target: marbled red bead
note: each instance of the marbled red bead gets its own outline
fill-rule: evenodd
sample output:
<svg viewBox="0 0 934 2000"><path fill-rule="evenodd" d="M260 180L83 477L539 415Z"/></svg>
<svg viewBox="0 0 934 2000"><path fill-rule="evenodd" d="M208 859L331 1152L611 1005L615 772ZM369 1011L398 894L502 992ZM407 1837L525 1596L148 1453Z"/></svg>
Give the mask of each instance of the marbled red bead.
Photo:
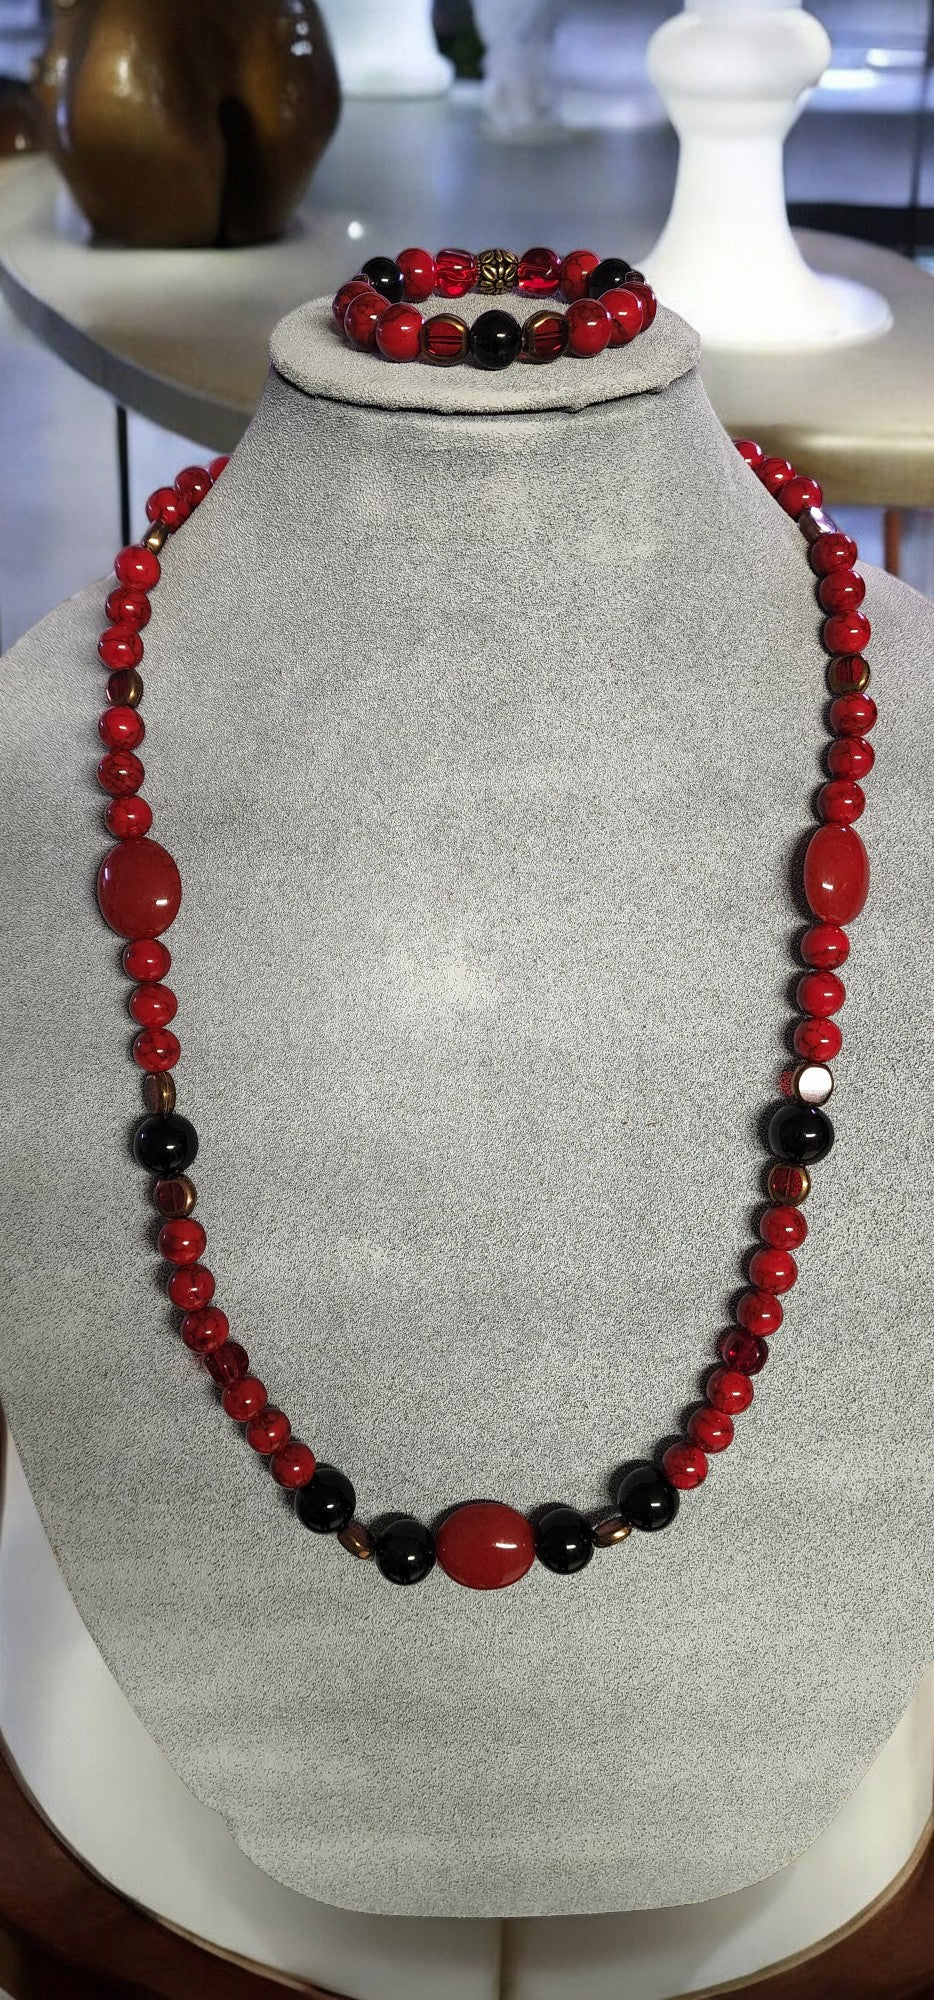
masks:
<svg viewBox="0 0 934 2000"><path fill-rule="evenodd" d="M756 1288L744 1292L740 1297L735 1308L735 1320L748 1332L768 1338L781 1327L783 1319L783 1312L778 1300L772 1293Z"/></svg>
<svg viewBox="0 0 934 2000"><path fill-rule="evenodd" d="M104 813L104 822L107 829L114 837L121 840L142 838L149 832L153 821L152 809L144 798L135 793L112 798Z"/></svg>
<svg viewBox="0 0 934 2000"><path fill-rule="evenodd" d="M859 835L852 827L826 822L811 836L804 858L804 890L809 905L815 916L831 923L843 925L853 920L864 908L869 888L869 864L867 854Z"/></svg>
<svg viewBox="0 0 934 2000"><path fill-rule="evenodd" d="M810 927L805 933L799 947L802 959L809 965L821 970L835 970L847 960L851 947L845 931L838 925L822 923Z"/></svg>
<svg viewBox="0 0 934 2000"><path fill-rule="evenodd" d="M229 463L230 454L220 454L209 461L208 470L212 483L216 483Z"/></svg>
<svg viewBox="0 0 934 2000"><path fill-rule="evenodd" d="M662 1457L662 1470L671 1484L681 1490L691 1490L702 1484L707 1475L708 1461L706 1452L696 1440L674 1443L667 1448Z"/></svg>
<svg viewBox="0 0 934 2000"><path fill-rule="evenodd" d="M120 585L108 594L105 603L105 613L111 622L138 631L147 625L151 616L151 607L148 596L143 589Z"/></svg>
<svg viewBox="0 0 934 2000"><path fill-rule="evenodd" d="M735 1433L731 1417L726 1412L705 1404L699 1406L691 1413L686 1427L688 1436L710 1454L726 1449L733 1441Z"/></svg>
<svg viewBox="0 0 934 2000"><path fill-rule="evenodd" d="M355 277L343 283L334 296L331 309L333 316L343 331L345 310L353 299L361 295L376 290L368 279L361 277Z"/></svg>
<svg viewBox="0 0 934 2000"><path fill-rule="evenodd" d="M180 1042L172 1030L166 1027L145 1027L134 1039L132 1045L132 1055L139 1068L147 1073L157 1074L173 1069L180 1059L181 1051Z"/></svg>
<svg viewBox="0 0 934 2000"><path fill-rule="evenodd" d="M541 296L556 292L560 286L562 261L554 250L543 246L533 246L520 256L518 264L518 289L521 294L531 296Z"/></svg>
<svg viewBox="0 0 934 2000"><path fill-rule="evenodd" d="M766 1339L738 1328L734 1328L721 1334L718 1340L718 1351L725 1366L748 1375L759 1373L768 1360L770 1351Z"/></svg>
<svg viewBox="0 0 934 2000"><path fill-rule="evenodd" d="M229 1325L227 1315L219 1307L209 1305L185 1313L180 1330L182 1340L193 1351L203 1354L217 1349L228 1341Z"/></svg>
<svg viewBox="0 0 934 2000"><path fill-rule="evenodd" d="M807 508L819 508L822 503L823 495L821 487L816 480L809 476L799 474L781 484L777 496L782 509L795 520Z"/></svg>
<svg viewBox="0 0 934 2000"><path fill-rule="evenodd" d="M639 300L643 309L643 318L642 331L646 331L653 322L656 316L658 304L657 297L651 285L643 281L630 280L626 285L626 289L632 292Z"/></svg>
<svg viewBox="0 0 934 2000"><path fill-rule="evenodd" d="M612 322L610 345L628 344L642 330L644 319L642 304L634 292L626 288L612 288L601 295L600 302L610 314Z"/></svg>
<svg viewBox="0 0 934 2000"><path fill-rule="evenodd" d="M192 465L184 468L177 475L174 483L176 492L193 511L210 491L213 483L211 475L205 467Z"/></svg>
<svg viewBox="0 0 934 2000"><path fill-rule="evenodd" d="M397 254L395 261L402 271L405 285L404 296L408 302L421 303L435 291L437 274L435 259L428 251L418 247L410 247Z"/></svg>
<svg viewBox="0 0 934 2000"><path fill-rule="evenodd" d="M846 997L846 990L842 982L834 972L814 969L799 978L796 989L796 1000L803 1013L824 1018L831 1016L838 1012Z"/></svg>
<svg viewBox="0 0 934 2000"><path fill-rule="evenodd" d="M588 280L600 261L594 252L587 250L574 250L562 259L559 270L559 287L566 301L573 302L586 296Z"/></svg>
<svg viewBox="0 0 934 2000"><path fill-rule="evenodd" d="M107 753L99 762L97 768L97 779L102 789L115 797L123 797L138 792L145 778L145 767L133 751L121 749Z"/></svg>
<svg viewBox="0 0 934 2000"><path fill-rule="evenodd" d="M854 779L832 779L820 789L817 801L818 811L825 822L850 825L860 818L865 808L865 793Z"/></svg>
<svg viewBox="0 0 934 2000"><path fill-rule="evenodd" d="M156 938L169 927L177 915L182 899L181 881L175 860L160 844L145 838L113 847L100 865L97 886L98 902L105 920L114 931L127 938Z"/></svg>
<svg viewBox="0 0 934 2000"><path fill-rule="evenodd" d="M202 1357L206 1371L219 1386L225 1387L240 1381L247 1375L249 1367L249 1355L240 1343L228 1340L221 1346L206 1353Z"/></svg>
<svg viewBox="0 0 934 2000"><path fill-rule="evenodd" d="M818 598L821 606L829 614L858 609L865 596L865 582L862 576L851 569L842 567L830 571L821 578L818 588Z"/></svg>
<svg viewBox="0 0 934 2000"><path fill-rule="evenodd" d="M774 1294L783 1294L795 1283L798 1273L795 1261L789 1249L768 1247L754 1251L749 1263L749 1277L752 1285L758 1289Z"/></svg>
<svg viewBox="0 0 934 2000"><path fill-rule="evenodd" d="M813 571L821 577L836 569L851 569L858 558L858 550L855 542L842 531L819 535L809 546L808 559Z"/></svg>
<svg viewBox="0 0 934 2000"><path fill-rule="evenodd" d="M122 948L121 961L124 972L130 977L138 981L163 979L170 968L172 962L170 950L160 939L142 937L133 940Z"/></svg>
<svg viewBox="0 0 934 2000"><path fill-rule="evenodd" d="M465 295L476 285L478 276L478 260L470 251L452 247L447 247L438 251L435 258L436 270L435 292L446 297L459 297Z"/></svg>
<svg viewBox="0 0 934 2000"><path fill-rule="evenodd" d="M778 494L783 486L797 476L795 467L788 460L776 455L771 455L764 458L762 464L757 469L758 475L767 491L774 495Z"/></svg>
<svg viewBox="0 0 934 2000"><path fill-rule="evenodd" d="M204 1227L192 1216L181 1218L174 1218L163 1223L158 1233L157 1246L160 1253L168 1262L179 1266L193 1265L201 1259L207 1243L207 1236Z"/></svg>
<svg viewBox="0 0 934 2000"><path fill-rule="evenodd" d="M763 466L765 455L763 449L756 441L749 439L734 439L733 442L736 450L750 469L757 471Z"/></svg>
<svg viewBox="0 0 934 2000"><path fill-rule="evenodd" d="M849 610L834 613L825 620L822 635L822 644L829 653L842 655L859 654L863 652L871 637L871 624L860 610Z"/></svg>
<svg viewBox="0 0 934 2000"><path fill-rule="evenodd" d="M806 1219L799 1209L787 1204L773 1204L766 1209L760 1219L759 1232L763 1241L772 1248L791 1250L798 1248L806 1240L808 1226Z"/></svg>
<svg viewBox="0 0 934 2000"><path fill-rule="evenodd" d="M718 1367L712 1371L706 1382L705 1393L711 1407L731 1416L746 1409L752 1402L754 1393L752 1383L747 1373L726 1367Z"/></svg>
<svg viewBox="0 0 934 2000"><path fill-rule="evenodd" d="M137 631L130 624L110 626L101 633L97 649L102 663L110 670L123 669L139 665L143 657L143 643Z"/></svg>
<svg viewBox="0 0 934 2000"><path fill-rule="evenodd" d="M100 715L98 722L98 733L101 740L109 749L134 749L141 743L145 735L145 727L143 719L136 708L125 706L115 706L107 709Z"/></svg>
<svg viewBox="0 0 934 2000"><path fill-rule="evenodd" d="M119 583L148 592L158 583L161 575L161 566L158 556L152 551L140 545L128 545L119 551L114 562L114 571Z"/></svg>
<svg viewBox="0 0 934 2000"><path fill-rule="evenodd" d="M129 997L128 1008L133 1018L142 1026L164 1026L176 1016L178 1004L177 997L171 989L159 982L146 981L137 985Z"/></svg>
<svg viewBox="0 0 934 2000"><path fill-rule="evenodd" d="M152 523L161 522L173 532L188 519L191 512L190 504L176 490L174 486L163 486L156 489L148 497L145 508L147 519Z"/></svg>
<svg viewBox="0 0 934 2000"><path fill-rule="evenodd" d="M390 302L371 287L366 292L359 294L348 303L343 322L345 334L351 345L362 351L376 352L376 330L381 318L389 309Z"/></svg>
<svg viewBox="0 0 934 2000"><path fill-rule="evenodd" d="M197 1262L191 1265L180 1267L174 1272L167 1286L168 1296L175 1306L187 1312L196 1311L208 1305L214 1296L216 1285L215 1275L203 1264Z"/></svg>
<svg viewBox="0 0 934 2000"><path fill-rule="evenodd" d="M252 1449L262 1455L270 1455L289 1441L291 1434L291 1424L286 1414L275 1406L268 1404L264 1410L250 1419L245 1432L246 1440Z"/></svg>
<svg viewBox="0 0 934 2000"><path fill-rule="evenodd" d="M566 315L568 324L568 352L579 357L590 357L602 351L610 344L613 321L602 300L583 298L568 306Z"/></svg>
<svg viewBox="0 0 934 2000"><path fill-rule="evenodd" d="M480 1501L457 1507L443 1522L436 1535L436 1552L439 1565L454 1580L467 1587L484 1590L500 1588L518 1581L531 1567L535 1553L533 1530L527 1518L507 1505L492 1501Z"/></svg>
<svg viewBox="0 0 934 2000"><path fill-rule="evenodd" d="M844 737L829 746L827 753L827 765L833 776L860 779L871 773L875 760L875 752L871 743L855 737Z"/></svg>
<svg viewBox="0 0 934 2000"><path fill-rule="evenodd" d="M830 704L829 719L831 728L840 736L862 738L874 727L877 720L877 709L873 698L867 694L857 692L839 696Z"/></svg>
<svg viewBox="0 0 934 2000"><path fill-rule="evenodd" d="M842 1030L833 1019L816 1017L799 1022L794 1029L793 1042L796 1053L810 1061L828 1063L838 1054L842 1045Z"/></svg>
<svg viewBox="0 0 934 2000"><path fill-rule="evenodd" d="M377 324L376 333L376 345L378 350L386 359L397 362L412 361L418 359L421 349L421 330L424 322L422 313L413 304L397 303L390 305Z"/></svg>
<svg viewBox="0 0 934 2000"><path fill-rule="evenodd" d="M288 1490L297 1489L309 1483L314 1474L316 1465L315 1455L305 1443L290 1437L285 1444L279 1447L272 1455L269 1462L270 1472L279 1485Z"/></svg>
<svg viewBox="0 0 934 2000"><path fill-rule="evenodd" d="M225 1387L221 1400L225 1412L238 1422L247 1423L266 1408L268 1401L267 1391L260 1379L248 1374Z"/></svg>

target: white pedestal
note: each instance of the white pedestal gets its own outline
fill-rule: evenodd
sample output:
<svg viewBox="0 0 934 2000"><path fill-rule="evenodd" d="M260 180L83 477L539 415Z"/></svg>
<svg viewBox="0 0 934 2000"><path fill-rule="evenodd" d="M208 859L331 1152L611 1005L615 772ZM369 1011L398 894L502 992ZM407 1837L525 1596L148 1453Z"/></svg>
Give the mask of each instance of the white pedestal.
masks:
<svg viewBox="0 0 934 2000"><path fill-rule="evenodd" d="M449 89L454 73L452 64L439 52L431 23L431 0L358 0L319 0L334 52L342 89L346 96L419 97L443 95Z"/></svg>

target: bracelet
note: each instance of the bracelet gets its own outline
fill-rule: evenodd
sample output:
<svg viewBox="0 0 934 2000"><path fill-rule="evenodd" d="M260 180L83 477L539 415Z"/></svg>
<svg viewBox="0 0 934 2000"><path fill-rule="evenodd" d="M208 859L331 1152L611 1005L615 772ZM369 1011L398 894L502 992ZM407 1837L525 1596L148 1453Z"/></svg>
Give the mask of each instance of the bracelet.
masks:
<svg viewBox="0 0 934 2000"><path fill-rule="evenodd" d="M395 259L375 255L335 294L331 309L350 346L396 361L422 360L442 366L467 360L486 370L500 370L516 360L550 362L567 353L580 359L629 342L653 322L658 300L642 274L621 257L600 259L590 250L575 250L563 258L547 247L535 246L520 256L499 247L475 253L448 247L433 255L421 248L405 248ZM566 311L540 307L522 323L510 312L496 308L480 315L471 325L451 311L425 317L417 307L433 294L453 299L474 291L488 295L514 289L528 296L560 295L569 302Z"/></svg>

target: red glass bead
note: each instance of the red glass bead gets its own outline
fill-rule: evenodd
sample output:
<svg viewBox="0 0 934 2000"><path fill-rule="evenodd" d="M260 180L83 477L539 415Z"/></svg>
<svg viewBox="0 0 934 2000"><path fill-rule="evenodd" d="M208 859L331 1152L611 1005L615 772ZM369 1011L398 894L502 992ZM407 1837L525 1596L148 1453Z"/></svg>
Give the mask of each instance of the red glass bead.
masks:
<svg viewBox="0 0 934 2000"><path fill-rule="evenodd" d="M177 1037L169 1028L147 1027L136 1036L132 1044L133 1059L142 1070L151 1074L158 1074L175 1067L181 1056L181 1047Z"/></svg>
<svg viewBox="0 0 934 2000"><path fill-rule="evenodd" d="M248 1422L245 1435L247 1443L257 1452L263 1455L270 1455L289 1441L291 1434L290 1421L284 1412L272 1405L267 1405L263 1411Z"/></svg>
<svg viewBox="0 0 934 2000"><path fill-rule="evenodd" d="M847 568L837 568L823 576L818 587L818 599L823 609L829 613L858 609L865 596L865 582L862 576Z"/></svg>
<svg viewBox="0 0 934 2000"><path fill-rule="evenodd" d="M151 616L151 606L144 590L121 585L110 592L105 602L105 613L110 621L138 631L147 625Z"/></svg>
<svg viewBox="0 0 934 2000"><path fill-rule="evenodd" d="M829 660L827 670L827 682L832 694L839 695L863 691L868 687L871 676L868 663L861 654L845 656L835 656Z"/></svg>
<svg viewBox="0 0 934 2000"><path fill-rule="evenodd" d="M114 562L114 572L119 582L133 588L149 592L158 582L161 575L161 566L158 556L152 551L140 545L129 545L119 551Z"/></svg>
<svg viewBox="0 0 934 2000"><path fill-rule="evenodd" d="M249 1355L239 1342L227 1341L222 1346L207 1353L203 1357L205 1369L220 1386L225 1387L243 1379L249 1369Z"/></svg>
<svg viewBox="0 0 934 2000"><path fill-rule="evenodd" d="M718 1340L718 1351L726 1367L750 1375L760 1372L770 1356L767 1340L740 1329L733 1329L722 1334Z"/></svg>
<svg viewBox="0 0 934 2000"><path fill-rule="evenodd" d="M161 845L147 838L117 846L109 851L100 865L97 886L98 901L105 920L111 928L124 937L150 939L158 936L170 926L178 913L182 897L181 881L175 860Z"/></svg>
<svg viewBox="0 0 934 2000"><path fill-rule="evenodd" d="M861 817L865 807L865 793L856 781L848 779L833 779L823 786L818 795L817 805L821 816L825 821L840 824L851 824Z"/></svg>
<svg viewBox="0 0 934 2000"><path fill-rule="evenodd" d="M800 945L800 952L804 962L820 970L835 970L848 959L850 947L849 940L844 930L836 925L825 923L812 926L805 933Z"/></svg>
<svg viewBox="0 0 934 2000"><path fill-rule="evenodd" d="M647 283L633 280L627 283L626 289L632 292L639 300L643 309L643 322L642 331L647 330L656 317L658 302L657 297L652 287Z"/></svg>
<svg viewBox="0 0 934 2000"><path fill-rule="evenodd" d="M143 658L143 644L137 631L130 624L109 626L100 636L97 650L102 663L110 670L120 669L137 666Z"/></svg>
<svg viewBox="0 0 934 2000"><path fill-rule="evenodd" d="M726 1414L733 1415L742 1411L751 1404L754 1394L752 1383L747 1374L735 1369L720 1367L713 1370L706 1383L705 1394L711 1407Z"/></svg>
<svg viewBox="0 0 934 2000"><path fill-rule="evenodd" d="M469 330L464 321L452 314L437 314L425 320L422 330L421 341L422 352L426 359L437 364L452 364L463 360L469 349Z"/></svg>
<svg viewBox="0 0 934 2000"><path fill-rule="evenodd" d="M824 1018L831 1016L839 1011L845 1000L845 987L837 975L831 971L812 970L799 979L796 990L796 1000L803 1013Z"/></svg>
<svg viewBox="0 0 934 2000"><path fill-rule="evenodd" d="M213 482L209 471L201 466L191 466L181 469L174 482L176 493L193 509L198 506L203 498L210 492Z"/></svg>
<svg viewBox="0 0 934 2000"><path fill-rule="evenodd" d="M763 465L765 455L762 447L756 441L748 439L733 439L734 445L739 454L750 468L757 471Z"/></svg>
<svg viewBox="0 0 934 2000"><path fill-rule="evenodd" d="M420 303L432 295L436 287L436 266L434 257L426 250L416 247L410 247L398 253L395 261L403 273L405 284L404 298L410 302Z"/></svg>
<svg viewBox="0 0 934 2000"><path fill-rule="evenodd" d="M173 532L189 517L191 510L189 503L177 492L174 486L163 486L158 488L148 497L145 508L147 519L152 523L161 522Z"/></svg>
<svg viewBox="0 0 934 2000"><path fill-rule="evenodd" d="M477 283L478 271L478 259L469 251L457 248L445 248L438 251L435 259L436 269L435 291L446 297L460 297L469 292Z"/></svg>
<svg viewBox="0 0 934 2000"><path fill-rule="evenodd" d="M334 317L343 331L344 317L347 307L352 300L364 293L370 293L375 289L368 278L356 277L342 284L334 296L331 309Z"/></svg>
<svg viewBox="0 0 934 2000"><path fill-rule="evenodd" d="M216 1281L214 1274L205 1266L199 1262L176 1269L167 1286L168 1295L173 1304L187 1312L198 1310L208 1305L214 1296Z"/></svg>
<svg viewBox="0 0 934 2000"><path fill-rule="evenodd" d="M770 1292L758 1289L746 1290L740 1297L735 1308L735 1320L749 1332L766 1337L770 1336L780 1328L783 1320L783 1311L776 1297Z"/></svg>
<svg viewBox="0 0 934 2000"><path fill-rule="evenodd" d="M145 777L145 770L141 761L131 750L117 750L109 753L102 758L97 767L97 777L101 788L116 798L139 792Z"/></svg>
<svg viewBox="0 0 934 2000"><path fill-rule="evenodd" d="M798 475L782 483L778 491L779 504L794 520L807 508L819 508L822 503L823 495L821 487L816 480L809 476Z"/></svg>
<svg viewBox="0 0 934 2000"><path fill-rule="evenodd" d="M138 985L130 995L128 1003L129 1010L134 1019L144 1026L164 1026L175 1017L178 1005L177 997L171 989L161 983L147 981Z"/></svg>
<svg viewBox="0 0 934 2000"><path fill-rule="evenodd" d="M277 1483L287 1489L297 1489L309 1483L315 1472L316 1459L309 1446L301 1441L291 1438L275 1451L269 1460L269 1469Z"/></svg>
<svg viewBox="0 0 934 2000"><path fill-rule="evenodd" d="M872 744L857 738L846 737L831 744L827 752L828 768L834 776L861 779L869 774L874 765L875 753Z"/></svg>
<svg viewBox="0 0 934 2000"><path fill-rule="evenodd" d="M794 1166L785 1162L774 1162L768 1171L767 1180L768 1192L771 1200L786 1203L799 1203L807 1199L811 1185L809 1172L802 1166Z"/></svg>
<svg viewBox="0 0 934 2000"><path fill-rule="evenodd" d="M167 1261L176 1265L193 1265L199 1261L206 1247L207 1237L205 1229L193 1216L167 1220L158 1231L157 1244L160 1253Z"/></svg>
<svg viewBox="0 0 934 2000"><path fill-rule="evenodd" d="M686 1427L688 1436L710 1454L726 1449L734 1439L734 1427L730 1415L709 1405L700 1405L691 1413Z"/></svg>
<svg viewBox="0 0 934 2000"><path fill-rule="evenodd" d="M568 352L576 356L589 357L599 353L610 344L613 322L611 316L601 300L583 298L569 305L566 316L568 325Z"/></svg>
<svg viewBox="0 0 934 2000"><path fill-rule="evenodd" d="M538 296L557 292L561 279L562 261L556 252L547 247L535 246L525 251L519 258L518 271L518 288L521 295Z"/></svg>
<svg viewBox="0 0 934 2000"><path fill-rule="evenodd" d="M549 362L557 359L566 351L568 343L568 330L566 318L563 312L540 309L528 317L522 326L521 358L535 362Z"/></svg>
<svg viewBox="0 0 934 2000"><path fill-rule="evenodd" d="M215 1350L226 1342L229 1334L229 1324L227 1316L220 1308L210 1305L204 1308L186 1312L180 1330L182 1339L189 1348L198 1353L205 1353Z"/></svg>
<svg viewBox="0 0 934 2000"><path fill-rule="evenodd" d="M208 471L213 483L217 481L229 463L230 454L221 454L209 461Z"/></svg>
<svg viewBox="0 0 934 2000"><path fill-rule="evenodd" d="M874 727L877 720L877 709L873 698L867 694L854 693L839 696L830 704L829 719L831 728L840 736L862 738Z"/></svg>
<svg viewBox="0 0 934 2000"><path fill-rule="evenodd" d="M106 700L113 706L137 707L144 693L144 684L141 676L136 668L115 669L109 674L106 686Z"/></svg>
<svg viewBox="0 0 934 2000"><path fill-rule="evenodd" d="M383 315L388 311L390 302L371 287L366 293L361 293L349 302L344 315L344 330L347 338L354 347L362 351L376 352L376 328Z"/></svg>
<svg viewBox="0 0 934 2000"><path fill-rule="evenodd" d="M627 344L643 329L644 315L641 303L635 294L626 288L613 288L601 295L600 302L610 314L613 323L610 338L610 346Z"/></svg>
<svg viewBox="0 0 934 2000"><path fill-rule="evenodd" d="M576 250L565 256L561 262L559 269L559 287L566 301L572 302L585 296L590 275L596 269L600 259L590 250Z"/></svg>
<svg viewBox="0 0 934 2000"><path fill-rule="evenodd" d="M834 613L825 620L822 635L822 644L829 653L846 655L862 653L871 636L871 626L869 621L859 609Z"/></svg>
<svg viewBox="0 0 934 2000"><path fill-rule="evenodd" d="M815 916L836 924L847 924L860 913L866 903L869 887L869 867L868 856L858 833L851 827L828 823L821 826L810 838L804 860L804 890L809 905ZM841 699L863 700L861 696Z"/></svg>
<svg viewBox="0 0 934 2000"><path fill-rule="evenodd" d="M783 1294L795 1283L798 1273L795 1261L788 1250L783 1248L766 1248L754 1251L749 1263L749 1277L753 1286L772 1294Z"/></svg>
<svg viewBox="0 0 934 2000"><path fill-rule="evenodd" d="M818 536L809 546L808 559L814 572L822 577L837 568L850 569L859 557L856 544L850 537L839 531Z"/></svg>
<svg viewBox="0 0 934 2000"><path fill-rule="evenodd" d="M814 1018L797 1023L793 1037L794 1048L799 1055L811 1061L827 1063L838 1054L842 1045L842 1032L837 1023L828 1018Z"/></svg>
<svg viewBox="0 0 934 2000"><path fill-rule="evenodd" d="M532 1527L525 1517L509 1506L494 1501L481 1501L460 1506L447 1516L436 1534L437 1560L442 1569L455 1581L467 1587L484 1590L500 1588L518 1581L531 1568L535 1552Z"/></svg>
<svg viewBox="0 0 934 2000"><path fill-rule="evenodd" d="M423 316L414 305L397 303L390 305L379 321L376 328L376 347L383 356L393 362L417 360L421 350L421 330L424 323Z"/></svg>
<svg viewBox="0 0 934 2000"><path fill-rule="evenodd" d="M139 795L130 794L112 798L104 814L104 821L108 831L119 840L141 838L149 832L153 821L152 810L147 801Z"/></svg>
<svg viewBox="0 0 934 2000"><path fill-rule="evenodd" d="M138 938L124 946L121 956L122 968L128 976L138 981L163 979L171 966L171 952L159 939Z"/></svg>
<svg viewBox="0 0 934 2000"><path fill-rule="evenodd" d="M265 1387L259 1379L250 1375L246 1375L225 1388L221 1400L225 1412L238 1422L245 1423L261 1413L267 1406L268 1399Z"/></svg>
<svg viewBox="0 0 934 2000"><path fill-rule="evenodd" d="M110 707L102 713L98 721L98 733L103 743L110 749L126 748L133 749L144 739L145 725L142 717L135 708L127 706Z"/></svg>
<svg viewBox="0 0 934 2000"><path fill-rule="evenodd" d="M767 1208L760 1219L759 1232L764 1242L772 1248L794 1250L803 1243L807 1235L807 1222L801 1211L791 1205L777 1204Z"/></svg>
<svg viewBox="0 0 934 2000"><path fill-rule="evenodd" d="M686 1442L677 1442L668 1447L662 1456L662 1469L670 1484L682 1490L690 1490L700 1485L707 1476L708 1462L706 1453L697 1441L691 1440Z"/></svg>
<svg viewBox="0 0 934 2000"><path fill-rule="evenodd" d="M781 487L797 476L794 466L788 460L778 456L766 456L758 470L758 475L767 491L775 495L780 491Z"/></svg>

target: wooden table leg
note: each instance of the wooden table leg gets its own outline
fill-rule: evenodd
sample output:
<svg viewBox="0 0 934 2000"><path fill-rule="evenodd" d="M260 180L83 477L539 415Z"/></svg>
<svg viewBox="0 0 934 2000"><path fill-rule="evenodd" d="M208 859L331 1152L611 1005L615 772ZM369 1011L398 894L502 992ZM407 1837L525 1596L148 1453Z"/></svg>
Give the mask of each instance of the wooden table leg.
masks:
<svg viewBox="0 0 934 2000"><path fill-rule="evenodd" d="M903 517L901 508L888 508L884 510L883 527L884 553L884 566L887 572L896 577L900 575Z"/></svg>

